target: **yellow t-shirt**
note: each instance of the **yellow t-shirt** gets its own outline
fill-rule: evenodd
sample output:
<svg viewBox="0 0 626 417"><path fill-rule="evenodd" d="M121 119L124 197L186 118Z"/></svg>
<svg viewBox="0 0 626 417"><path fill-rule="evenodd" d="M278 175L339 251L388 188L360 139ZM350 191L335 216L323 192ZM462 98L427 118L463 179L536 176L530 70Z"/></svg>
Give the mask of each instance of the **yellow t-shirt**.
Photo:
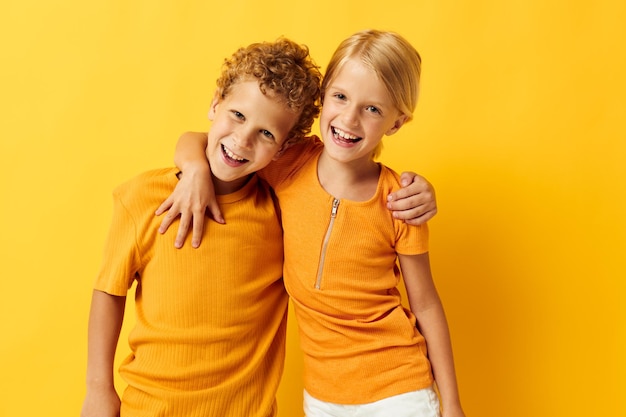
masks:
<svg viewBox="0 0 626 417"><path fill-rule="evenodd" d="M156 208L173 190L177 182L177 169L169 168L144 173L117 188L114 193L114 216L104 252L104 261L94 288L114 295L125 296L132 284L136 282L136 323L129 336L131 354L120 367L120 373L129 384L122 397L122 416L245 416L264 417L276 415L275 395L283 369L287 305L288 299L282 281L283 246L281 229L272 197L267 185L254 177L240 191L217 198L227 223L223 226L210 222L206 225L201 246L195 250L187 241L182 249L173 248L178 224L173 224L164 236L157 229L162 219L154 215Z"/></svg>
<svg viewBox="0 0 626 417"><path fill-rule="evenodd" d="M301 344L304 355L304 387L312 396L323 401L342 404L364 404L395 395L428 387L434 382L424 339L417 329L415 316L402 306L400 293L397 287L401 278L396 262L398 253L409 255L425 253L428 249L428 226L409 226L395 219L385 205L386 195L400 187L398 174L382 165L376 193L370 200L361 202L338 200L324 190L317 179L317 163L322 150L322 144L314 141L305 145L295 146L275 163L261 173L274 189L279 199L284 230L285 260L284 276L286 288L292 299L300 331Z"/></svg>

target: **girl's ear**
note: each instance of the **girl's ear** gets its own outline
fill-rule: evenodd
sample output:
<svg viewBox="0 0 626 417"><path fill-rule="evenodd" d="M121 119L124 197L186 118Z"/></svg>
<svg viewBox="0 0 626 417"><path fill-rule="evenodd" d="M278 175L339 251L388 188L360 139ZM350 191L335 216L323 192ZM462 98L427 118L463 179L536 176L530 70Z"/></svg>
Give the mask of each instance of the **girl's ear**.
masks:
<svg viewBox="0 0 626 417"><path fill-rule="evenodd" d="M403 114L394 122L394 125L384 134L388 136L395 134L393 133L395 133L408 121L409 117Z"/></svg>
<svg viewBox="0 0 626 417"><path fill-rule="evenodd" d="M217 107L220 101L220 97L216 91L212 100L208 114L208 120L213 121L215 116Z"/></svg>

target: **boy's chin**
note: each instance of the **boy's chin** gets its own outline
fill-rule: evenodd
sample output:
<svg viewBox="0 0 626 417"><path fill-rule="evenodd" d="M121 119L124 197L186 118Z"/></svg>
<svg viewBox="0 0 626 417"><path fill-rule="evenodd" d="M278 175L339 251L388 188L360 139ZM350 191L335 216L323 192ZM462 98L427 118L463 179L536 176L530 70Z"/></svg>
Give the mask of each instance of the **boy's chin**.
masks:
<svg viewBox="0 0 626 417"><path fill-rule="evenodd" d="M225 184L235 183L248 178L251 174L247 173L243 175L232 176L234 175L213 175L215 180L217 180Z"/></svg>

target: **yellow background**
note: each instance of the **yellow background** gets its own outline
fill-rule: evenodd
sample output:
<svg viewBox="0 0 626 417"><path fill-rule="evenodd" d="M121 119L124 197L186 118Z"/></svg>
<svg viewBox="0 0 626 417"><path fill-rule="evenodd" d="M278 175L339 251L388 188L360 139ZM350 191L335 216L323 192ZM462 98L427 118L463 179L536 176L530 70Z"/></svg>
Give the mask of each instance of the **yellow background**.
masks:
<svg viewBox="0 0 626 417"><path fill-rule="evenodd" d="M416 0L284 2L237 1L231 2L143 0L4 0L0 12L1 59L0 74L1 257L0 348L0 416L78 416L84 392L87 318L91 291L111 213L111 191L116 184L143 170L171 164L175 141L183 130L207 130L206 114L221 60L239 46L284 35L306 44L323 69L337 43L357 30L368 27L395 30L409 39L423 55L423 89L414 121L387 141L382 160L398 170L413 169L427 176L436 186L440 213L432 223L432 265L451 325L462 398L468 417L565 416L626 416L624 388L626 340L625 322L626 196L626 47L626 4L623 0L594 2L534 0L420 1ZM279 395L281 416L301 416L300 363L292 321L287 367Z"/></svg>

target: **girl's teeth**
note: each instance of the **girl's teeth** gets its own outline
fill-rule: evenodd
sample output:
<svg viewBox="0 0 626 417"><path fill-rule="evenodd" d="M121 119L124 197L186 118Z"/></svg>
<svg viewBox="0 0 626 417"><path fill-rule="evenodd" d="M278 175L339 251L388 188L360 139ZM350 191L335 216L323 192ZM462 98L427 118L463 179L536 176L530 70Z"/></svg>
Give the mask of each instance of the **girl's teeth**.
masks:
<svg viewBox="0 0 626 417"><path fill-rule="evenodd" d="M359 139L359 137L352 135L348 134L348 133L341 130L337 128L333 128L335 132L336 135L344 139L349 140L354 140Z"/></svg>

